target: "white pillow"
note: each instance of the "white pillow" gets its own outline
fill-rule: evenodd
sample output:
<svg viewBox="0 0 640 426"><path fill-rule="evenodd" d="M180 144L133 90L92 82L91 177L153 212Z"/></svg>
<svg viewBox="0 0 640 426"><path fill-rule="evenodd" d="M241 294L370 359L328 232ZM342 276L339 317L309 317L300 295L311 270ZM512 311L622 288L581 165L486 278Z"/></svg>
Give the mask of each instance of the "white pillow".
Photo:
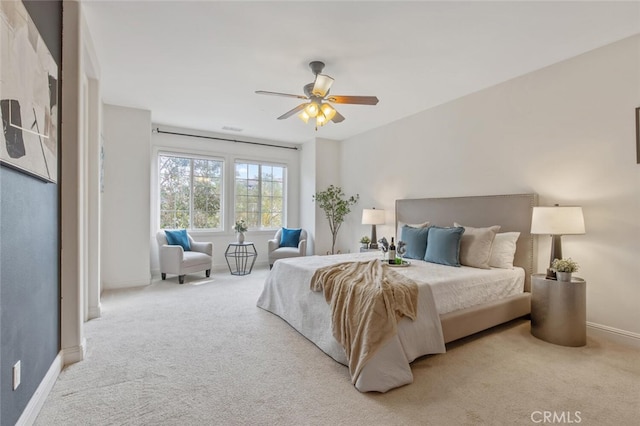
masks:
<svg viewBox="0 0 640 426"><path fill-rule="evenodd" d="M501 226L496 225L491 227L477 228L461 225L454 222L455 227L464 227L465 231L460 240L460 247L459 258L462 265L485 269L490 269L490 259L492 251L492 245L495 237Z"/></svg>
<svg viewBox="0 0 640 426"><path fill-rule="evenodd" d="M425 222L418 224L412 224L400 222L397 223L398 226L396 234L396 242L401 240L402 233L402 227L406 225L406 226L414 228L425 228L429 226L430 222L429 221L425 221Z"/></svg>
<svg viewBox="0 0 640 426"><path fill-rule="evenodd" d="M513 269L513 262L516 250L516 242L520 235L520 232L506 232L496 234L493 244L489 264L491 267L507 269Z"/></svg>

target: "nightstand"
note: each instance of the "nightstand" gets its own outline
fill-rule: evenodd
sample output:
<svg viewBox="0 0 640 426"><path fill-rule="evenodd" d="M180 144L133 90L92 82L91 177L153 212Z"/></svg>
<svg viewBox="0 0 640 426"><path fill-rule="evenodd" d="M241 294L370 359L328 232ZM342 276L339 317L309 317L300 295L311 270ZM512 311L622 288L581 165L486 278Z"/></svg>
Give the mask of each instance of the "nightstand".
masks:
<svg viewBox="0 0 640 426"><path fill-rule="evenodd" d="M586 345L586 281L577 277L572 277L572 282L565 282L547 279L544 274L533 274L531 281L531 334L536 337L547 342L565 346L577 347Z"/></svg>

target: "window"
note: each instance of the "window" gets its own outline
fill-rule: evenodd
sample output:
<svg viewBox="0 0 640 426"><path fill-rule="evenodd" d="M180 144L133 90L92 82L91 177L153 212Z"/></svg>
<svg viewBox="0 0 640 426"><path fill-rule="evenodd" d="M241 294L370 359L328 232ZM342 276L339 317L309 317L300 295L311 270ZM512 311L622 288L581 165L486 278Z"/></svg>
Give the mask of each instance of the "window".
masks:
<svg viewBox="0 0 640 426"><path fill-rule="evenodd" d="M220 229L222 221L222 210L223 161L211 158L201 157L190 157L173 154L161 153L158 157L158 174L160 202L160 228L197 229Z"/></svg>
<svg viewBox="0 0 640 426"><path fill-rule="evenodd" d="M250 229L272 229L284 226L285 218L284 201L286 197L285 179L286 173L286 166L243 162L235 162L235 220L244 219Z"/></svg>

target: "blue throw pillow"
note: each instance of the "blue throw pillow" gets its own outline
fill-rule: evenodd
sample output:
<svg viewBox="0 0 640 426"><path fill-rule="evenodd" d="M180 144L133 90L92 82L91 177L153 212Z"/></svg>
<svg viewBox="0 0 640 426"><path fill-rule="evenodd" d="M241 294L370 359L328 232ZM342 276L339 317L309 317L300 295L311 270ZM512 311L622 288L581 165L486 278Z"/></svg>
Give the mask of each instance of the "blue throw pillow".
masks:
<svg viewBox="0 0 640 426"><path fill-rule="evenodd" d="M280 247L298 247L301 233L301 229L292 229L282 228L281 238L280 243Z"/></svg>
<svg viewBox="0 0 640 426"><path fill-rule="evenodd" d="M168 245L179 245L183 247L184 251L191 251L190 246L190 242L187 233L185 229L181 230L165 230L165 234L167 241Z"/></svg>
<svg viewBox="0 0 640 426"><path fill-rule="evenodd" d="M426 251L424 260L428 262L460 267L459 257L460 243L462 235L464 232L464 227L459 227L445 228L433 226L429 228Z"/></svg>
<svg viewBox="0 0 640 426"><path fill-rule="evenodd" d="M427 246L428 233L429 228L426 227L422 228L416 228L405 225L401 229L401 235L400 240L406 244L406 251L405 258L416 259L420 260L424 259Z"/></svg>

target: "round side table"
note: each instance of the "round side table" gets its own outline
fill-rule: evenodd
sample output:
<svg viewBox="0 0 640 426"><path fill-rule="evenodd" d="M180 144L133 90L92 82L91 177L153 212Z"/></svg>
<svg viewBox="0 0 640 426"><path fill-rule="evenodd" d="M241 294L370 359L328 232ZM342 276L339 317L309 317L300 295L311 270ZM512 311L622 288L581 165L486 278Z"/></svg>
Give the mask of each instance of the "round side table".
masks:
<svg viewBox="0 0 640 426"><path fill-rule="evenodd" d="M547 279L544 274L533 274L531 282L531 331L532 335L542 340L559 345L577 347L586 345L586 280L573 276L571 282L565 282Z"/></svg>

